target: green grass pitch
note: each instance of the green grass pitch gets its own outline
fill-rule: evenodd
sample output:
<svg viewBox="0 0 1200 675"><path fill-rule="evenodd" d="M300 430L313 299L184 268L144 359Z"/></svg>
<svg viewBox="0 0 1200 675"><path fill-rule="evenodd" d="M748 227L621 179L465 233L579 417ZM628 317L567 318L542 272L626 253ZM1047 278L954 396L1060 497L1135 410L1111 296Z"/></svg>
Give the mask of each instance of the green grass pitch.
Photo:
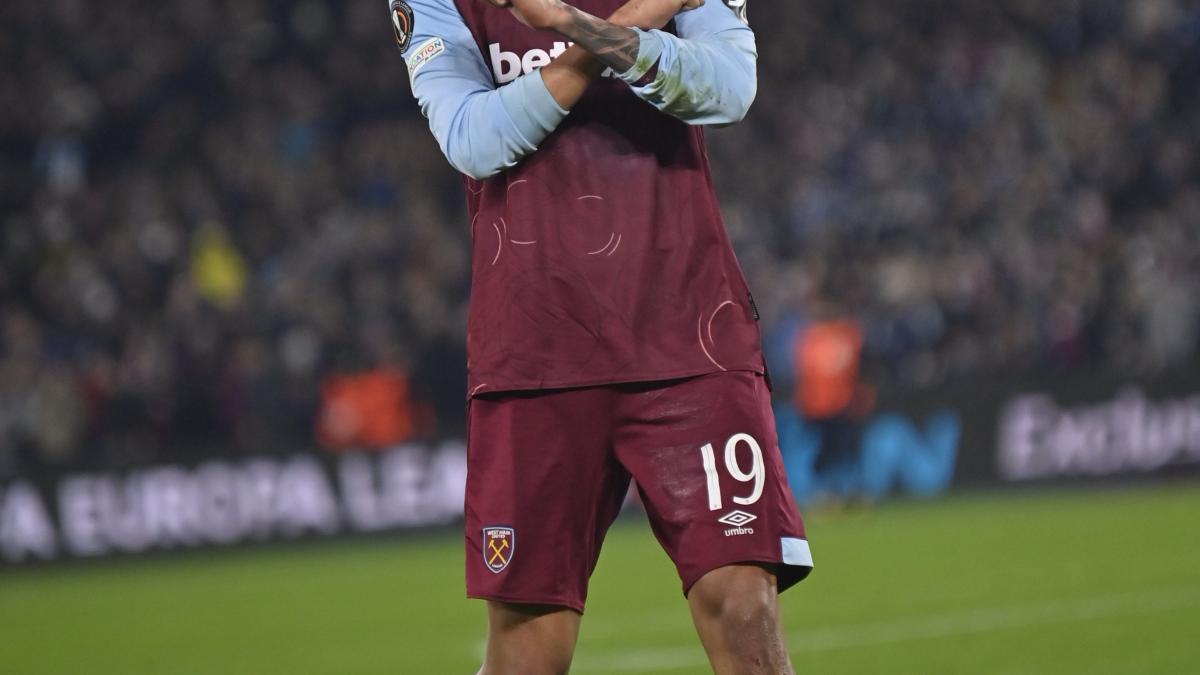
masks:
<svg viewBox="0 0 1200 675"><path fill-rule="evenodd" d="M817 568L811 578L783 596L787 630L798 673L906 673L1085 674L1200 673L1200 484L1167 488L953 497L933 503L899 503L848 514L812 514L808 521ZM0 574L0 673L7 675L131 675L472 674L478 665L483 633L483 606L463 599L460 538L448 535L429 538L195 555ZM620 523L611 534L594 581L573 673L707 673L673 570L641 521Z"/></svg>

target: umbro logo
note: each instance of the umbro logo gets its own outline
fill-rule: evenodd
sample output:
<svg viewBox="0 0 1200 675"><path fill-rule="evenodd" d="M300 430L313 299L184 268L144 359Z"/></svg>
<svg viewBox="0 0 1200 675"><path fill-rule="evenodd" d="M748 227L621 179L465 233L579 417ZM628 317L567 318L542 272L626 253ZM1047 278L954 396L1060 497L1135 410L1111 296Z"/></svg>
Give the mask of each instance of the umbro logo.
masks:
<svg viewBox="0 0 1200 675"><path fill-rule="evenodd" d="M741 527L757 519L757 516L745 512L740 510L734 510L718 519L718 522L735 527Z"/></svg>

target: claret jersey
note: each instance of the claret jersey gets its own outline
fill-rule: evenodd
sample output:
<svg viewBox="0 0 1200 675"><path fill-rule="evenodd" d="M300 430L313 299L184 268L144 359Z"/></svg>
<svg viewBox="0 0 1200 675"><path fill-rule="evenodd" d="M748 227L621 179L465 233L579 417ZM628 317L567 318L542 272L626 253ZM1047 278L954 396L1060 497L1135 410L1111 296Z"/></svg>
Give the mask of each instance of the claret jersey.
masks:
<svg viewBox="0 0 1200 675"><path fill-rule="evenodd" d="M735 123L747 112L755 87L753 35L738 13L745 3L709 1L703 8L682 14L664 31L644 31L637 65L628 73L607 72L569 113L558 108L537 72L568 47L563 37L526 28L508 12L480 0L411 0L413 31L405 55L415 93L446 156L464 175L472 242L472 286L468 328L469 394L671 379L726 370L763 371L756 311L724 226L712 184L702 125ZM574 0L575 7L607 18L623 0Z"/></svg>

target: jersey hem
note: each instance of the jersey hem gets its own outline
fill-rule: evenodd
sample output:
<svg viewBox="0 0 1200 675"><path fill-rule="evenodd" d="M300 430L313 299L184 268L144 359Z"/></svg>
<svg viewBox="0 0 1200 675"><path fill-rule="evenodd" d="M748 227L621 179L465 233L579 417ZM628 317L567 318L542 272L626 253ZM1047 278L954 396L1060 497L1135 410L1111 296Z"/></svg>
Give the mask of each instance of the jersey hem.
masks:
<svg viewBox="0 0 1200 675"><path fill-rule="evenodd" d="M710 368L624 376L578 380L566 380L559 382L516 383L500 388L489 388L486 383L478 385L467 392L467 400L483 394L569 389L622 384L653 382L688 378L724 372L750 372L760 375L765 375L765 368L748 366L723 369Z"/></svg>

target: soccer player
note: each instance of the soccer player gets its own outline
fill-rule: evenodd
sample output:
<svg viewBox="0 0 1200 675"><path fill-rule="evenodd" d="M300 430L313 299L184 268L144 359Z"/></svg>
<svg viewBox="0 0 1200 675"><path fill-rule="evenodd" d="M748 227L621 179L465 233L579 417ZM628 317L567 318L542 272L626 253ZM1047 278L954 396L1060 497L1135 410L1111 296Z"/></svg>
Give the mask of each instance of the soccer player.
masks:
<svg viewBox="0 0 1200 675"><path fill-rule="evenodd" d="M734 124L744 118L756 93L756 45L741 0L493 0L391 0L392 16L416 97L445 156L464 175L472 240L473 280L468 331L468 478L466 504L467 595L488 600L489 629L483 674L532 675L567 672L575 647L588 584L607 530L619 512L632 476L656 536L675 564L699 635L716 673L791 673L779 618L777 594L805 577L813 565L804 528L786 480L777 441L754 303L735 258L712 188L702 126Z"/></svg>

